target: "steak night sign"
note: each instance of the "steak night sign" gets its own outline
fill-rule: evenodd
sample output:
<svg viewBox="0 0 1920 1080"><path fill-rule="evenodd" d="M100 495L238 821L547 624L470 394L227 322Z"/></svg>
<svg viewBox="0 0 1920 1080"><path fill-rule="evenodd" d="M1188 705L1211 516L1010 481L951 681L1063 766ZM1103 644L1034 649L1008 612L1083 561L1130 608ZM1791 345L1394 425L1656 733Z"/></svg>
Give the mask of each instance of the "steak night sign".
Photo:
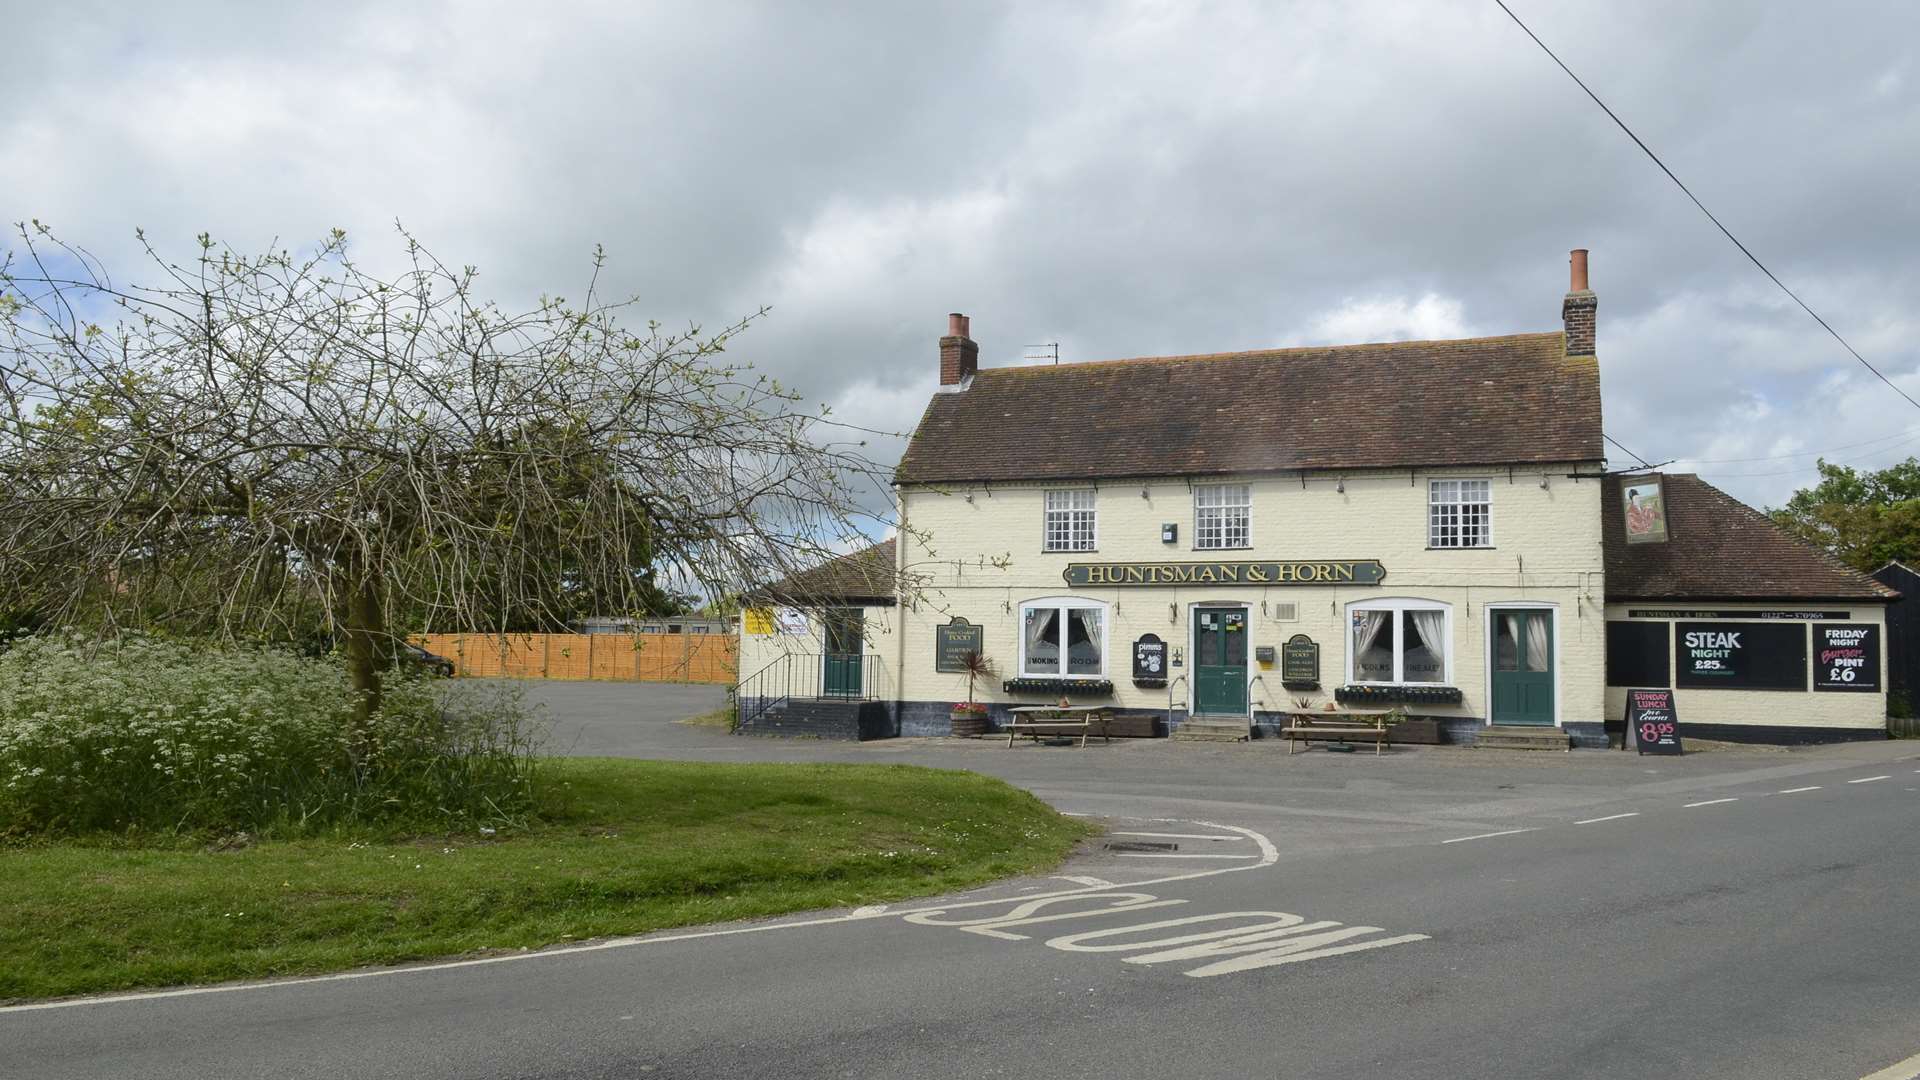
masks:
<svg viewBox="0 0 1920 1080"><path fill-rule="evenodd" d="M1067 585L1074 587L1106 585L1162 586L1230 584L1254 585L1379 584L1387 574L1378 560L1324 560L1316 561L1246 562L1084 563L1069 564L1062 573Z"/></svg>

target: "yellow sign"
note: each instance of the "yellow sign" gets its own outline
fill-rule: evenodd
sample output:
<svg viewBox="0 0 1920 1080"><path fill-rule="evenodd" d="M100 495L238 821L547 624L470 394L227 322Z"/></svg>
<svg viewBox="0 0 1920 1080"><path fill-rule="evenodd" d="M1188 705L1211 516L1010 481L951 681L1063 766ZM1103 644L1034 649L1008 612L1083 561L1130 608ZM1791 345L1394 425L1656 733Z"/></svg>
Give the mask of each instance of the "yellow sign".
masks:
<svg viewBox="0 0 1920 1080"><path fill-rule="evenodd" d="M770 635L774 633L773 614L770 609L760 608L746 608L744 612L744 625L745 633L749 635Z"/></svg>

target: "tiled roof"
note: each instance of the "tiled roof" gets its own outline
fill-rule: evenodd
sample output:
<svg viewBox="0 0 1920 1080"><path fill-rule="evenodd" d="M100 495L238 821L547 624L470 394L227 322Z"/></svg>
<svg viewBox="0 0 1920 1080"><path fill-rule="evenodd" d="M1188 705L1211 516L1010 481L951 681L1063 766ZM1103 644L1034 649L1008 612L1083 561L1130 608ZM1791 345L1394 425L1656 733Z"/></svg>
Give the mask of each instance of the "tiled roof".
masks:
<svg viewBox="0 0 1920 1080"><path fill-rule="evenodd" d="M1566 357L1563 332L1473 339L1318 347L980 370L966 390L935 394L899 465L895 478L903 484L1242 473L1281 470L1597 461L1604 458L1597 362L1594 357Z"/></svg>
<svg viewBox="0 0 1920 1080"><path fill-rule="evenodd" d="M1780 529L1766 516L1691 474L1664 474L1664 489L1669 541L1627 545L1620 499L1620 477L1608 477L1604 482L1603 527L1607 600L1611 601L1667 599L1838 600L1885 600L1899 594Z"/></svg>
<svg viewBox="0 0 1920 1080"><path fill-rule="evenodd" d="M757 592L771 599L807 605L860 602L870 606L891 605L896 590L895 541L891 539L831 560L811 569L798 572Z"/></svg>

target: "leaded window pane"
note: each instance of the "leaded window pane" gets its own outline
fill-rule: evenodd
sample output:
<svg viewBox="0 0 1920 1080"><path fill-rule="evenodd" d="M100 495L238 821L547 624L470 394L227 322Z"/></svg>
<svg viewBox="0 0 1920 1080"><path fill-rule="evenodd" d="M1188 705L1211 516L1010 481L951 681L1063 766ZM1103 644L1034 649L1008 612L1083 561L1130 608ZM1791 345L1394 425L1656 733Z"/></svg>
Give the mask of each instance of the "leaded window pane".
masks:
<svg viewBox="0 0 1920 1080"><path fill-rule="evenodd" d="M1045 492L1045 551L1089 551L1096 549L1096 525L1095 492L1090 489L1076 490L1055 490Z"/></svg>
<svg viewBox="0 0 1920 1080"><path fill-rule="evenodd" d="M1195 488L1196 521L1195 526L1195 546L1199 549L1219 549L1251 547L1250 508L1250 487L1246 485L1209 485Z"/></svg>
<svg viewBox="0 0 1920 1080"><path fill-rule="evenodd" d="M1430 485L1429 546L1436 548L1458 548L1487 547L1492 545L1491 527L1490 480L1431 480Z"/></svg>

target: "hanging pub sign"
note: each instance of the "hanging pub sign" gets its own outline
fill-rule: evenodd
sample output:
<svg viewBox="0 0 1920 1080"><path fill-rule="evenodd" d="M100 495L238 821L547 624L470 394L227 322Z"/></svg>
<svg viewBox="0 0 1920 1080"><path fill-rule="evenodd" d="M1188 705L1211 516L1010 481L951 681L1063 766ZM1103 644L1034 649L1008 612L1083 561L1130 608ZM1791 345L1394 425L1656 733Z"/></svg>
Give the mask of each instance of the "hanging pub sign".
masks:
<svg viewBox="0 0 1920 1080"><path fill-rule="evenodd" d="M1623 479L1621 487L1625 539L1628 544L1663 542L1668 541L1667 516L1664 501L1663 478L1658 474Z"/></svg>
<svg viewBox="0 0 1920 1080"><path fill-rule="evenodd" d="M1147 633L1136 640L1133 649L1133 680L1137 683L1153 685L1163 685L1167 678L1167 644L1155 634Z"/></svg>
<svg viewBox="0 0 1920 1080"><path fill-rule="evenodd" d="M1876 692L1880 690L1880 659L1879 628L1873 625L1857 624L1824 624L1814 628L1813 688L1817 691Z"/></svg>
<svg viewBox="0 0 1920 1080"><path fill-rule="evenodd" d="M935 667L937 672L965 672L967 668L967 658L969 654L982 652L984 627L970 623L963 617L955 616L949 623L935 627L936 647L936 662Z"/></svg>
<svg viewBox="0 0 1920 1080"><path fill-rule="evenodd" d="M1244 585L1379 584L1387 574L1378 560L1334 560L1330 561L1110 563L1069 563L1062 575L1070 587L1106 585L1161 586L1196 585Z"/></svg>
<svg viewBox="0 0 1920 1080"><path fill-rule="evenodd" d="M1637 751L1642 754L1678 755L1683 752L1673 691L1662 689L1628 689L1625 721L1629 738L1634 740Z"/></svg>
<svg viewBox="0 0 1920 1080"><path fill-rule="evenodd" d="M1319 688L1320 646L1306 635L1297 633L1285 642L1281 650L1281 673L1283 686L1290 690L1310 690Z"/></svg>
<svg viewBox="0 0 1920 1080"><path fill-rule="evenodd" d="M1679 622L1675 624L1675 685L1683 688L1784 690L1803 691L1807 689L1807 624L1798 623Z"/></svg>

